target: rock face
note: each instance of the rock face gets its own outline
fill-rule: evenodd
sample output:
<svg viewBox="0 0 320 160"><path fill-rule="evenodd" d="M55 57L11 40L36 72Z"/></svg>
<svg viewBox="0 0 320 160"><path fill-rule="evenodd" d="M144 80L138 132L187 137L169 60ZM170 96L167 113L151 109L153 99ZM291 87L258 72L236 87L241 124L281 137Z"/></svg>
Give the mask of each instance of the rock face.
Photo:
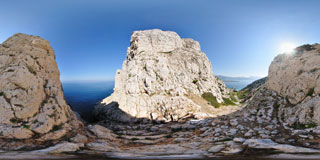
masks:
<svg viewBox="0 0 320 160"><path fill-rule="evenodd" d="M291 125L296 124L311 124L315 123L320 125L320 96L319 98L320 90L320 44L315 44L313 45L304 45L300 47L296 48L295 53L278 55L273 61L271 65L270 64L268 79L266 83L267 88L274 91L282 97L284 98L283 103L281 103L279 110L280 117L282 117L283 121Z"/></svg>
<svg viewBox="0 0 320 160"><path fill-rule="evenodd" d="M77 120L70 108L65 101L59 77L60 75L55 59L55 55L53 50L50 46L49 42L38 37L22 34L16 34L0 45L0 131L0 138L9 139L25 139L37 136L39 141L55 137L51 134L57 133L57 139L65 135L66 131L77 128L80 124ZM46 138L46 134L51 135Z"/></svg>
<svg viewBox="0 0 320 160"><path fill-rule="evenodd" d="M299 103L308 96L317 95L320 93L320 63L320 47L319 43L314 45L307 45L296 48L296 53L288 54L280 54L275 58L270 66L267 84L268 88L275 91L282 96L286 96L291 104L295 104Z"/></svg>
<svg viewBox="0 0 320 160"><path fill-rule="evenodd" d="M102 101L100 105L96 106L95 113L100 119L104 119L108 118L126 121L129 121L130 117L155 119L171 121L176 120L190 112L195 113L211 113L210 109L198 105L191 97L197 97L201 98L201 95L205 93L211 93L219 103L223 102L223 97L228 97L228 91L223 82L217 79L212 72L212 67L206 55L200 50L200 46L198 42L191 39L181 39L177 33L169 31L162 31L154 28L154 30L136 31L131 35L130 46L127 51L127 57L122 66L122 70L118 70L116 74L114 93ZM121 111L114 111L118 106ZM126 113L120 115L121 112Z"/></svg>

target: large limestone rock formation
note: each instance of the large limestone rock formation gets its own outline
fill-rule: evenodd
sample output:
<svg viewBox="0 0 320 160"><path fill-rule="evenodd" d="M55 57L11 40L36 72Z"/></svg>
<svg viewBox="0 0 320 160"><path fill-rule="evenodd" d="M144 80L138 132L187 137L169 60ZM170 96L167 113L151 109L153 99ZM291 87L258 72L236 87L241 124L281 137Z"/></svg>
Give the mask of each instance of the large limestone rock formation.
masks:
<svg viewBox="0 0 320 160"><path fill-rule="evenodd" d="M122 70L118 70L116 74L114 93L109 97L103 100L100 105L96 106L95 113L99 119L103 119L108 118L127 121L132 117L165 120L169 121L178 119L190 112L209 116L212 111L213 106L203 106L196 102L201 100L201 95L205 93L211 93L219 103L223 102L223 97L228 97L228 91L223 82L215 77L212 72L212 67L206 55L201 51L199 42L189 39L181 39L177 33L169 31L163 31L155 29L153 30L137 31L133 32L130 42L130 46L127 51L127 57L122 66ZM115 111L118 106L121 111Z"/></svg>
<svg viewBox="0 0 320 160"><path fill-rule="evenodd" d="M314 124L320 125L320 55L320 44L315 44L313 45L304 45L300 47L296 48L295 53L287 53L278 55L273 61L271 65L270 64L268 79L266 83L266 87L271 90L274 91L284 99L280 104L278 113L280 118L286 123L292 126L301 126L301 124L309 126L314 126Z"/></svg>
<svg viewBox="0 0 320 160"><path fill-rule="evenodd" d="M55 55L53 50L50 46L49 42L38 37L22 34L16 34L0 45L0 138L7 139L23 139L34 138L40 141L44 141L58 139L65 135L70 130L78 128L80 124L77 120L70 108L65 101L59 77L60 75L55 59Z"/></svg>
<svg viewBox="0 0 320 160"><path fill-rule="evenodd" d="M275 58L270 66L267 84L268 88L277 92L282 96L286 96L291 104L295 104L299 103L303 100L308 96L317 95L320 93L320 47L319 43L314 45L305 45L297 48L295 53L289 54L280 54Z"/></svg>

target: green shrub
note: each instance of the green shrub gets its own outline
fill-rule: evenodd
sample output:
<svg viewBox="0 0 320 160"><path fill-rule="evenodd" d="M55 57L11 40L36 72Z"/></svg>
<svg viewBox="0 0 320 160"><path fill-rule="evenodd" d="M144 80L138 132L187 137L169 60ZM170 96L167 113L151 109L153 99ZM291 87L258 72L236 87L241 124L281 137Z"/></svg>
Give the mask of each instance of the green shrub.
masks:
<svg viewBox="0 0 320 160"><path fill-rule="evenodd" d="M214 106L215 108L219 108L220 106L220 105L217 100L215 96L211 95L213 94L209 92L205 93L202 94L202 98L203 98L208 101L210 105Z"/></svg>
<svg viewBox="0 0 320 160"><path fill-rule="evenodd" d="M313 73L317 71L318 70L320 69L317 68L315 68L309 71L312 73Z"/></svg>
<svg viewBox="0 0 320 160"><path fill-rule="evenodd" d="M10 122L14 123L18 123L23 122L23 120L18 118L12 118L11 117Z"/></svg>
<svg viewBox="0 0 320 160"><path fill-rule="evenodd" d="M302 74L304 71L300 69L297 73L298 76Z"/></svg>
<svg viewBox="0 0 320 160"><path fill-rule="evenodd" d="M160 52L158 53L168 54L172 54L172 51L168 51L170 52Z"/></svg>
<svg viewBox="0 0 320 160"><path fill-rule="evenodd" d="M245 99L247 97L248 93L247 91L240 91L236 92L237 97L240 99Z"/></svg>
<svg viewBox="0 0 320 160"><path fill-rule="evenodd" d="M139 139L134 137L130 139L133 141L139 140Z"/></svg>
<svg viewBox="0 0 320 160"><path fill-rule="evenodd" d="M62 124L60 125L55 125L53 126L51 131L53 132L58 130L62 129Z"/></svg>
<svg viewBox="0 0 320 160"><path fill-rule="evenodd" d="M2 92L0 92L0 96L3 96L5 94Z"/></svg>
<svg viewBox="0 0 320 160"><path fill-rule="evenodd" d="M223 98L224 102L223 104L226 105L237 105L229 99L227 98Z"/></svg>
<svg viewBox="0 0 320 160"><path fill-rule="evenodd" d="M195 84L199 81L196 79L195 79L191 82Z"/></svg>
<svg viewBox="0 0 320 160"><path fill-rule="evenodd" d="M314 92L314 88L310 88L307 93L306 96L312 96Z"/></svg>
<svg viewBox="0 0 320 160"><path fill-rule="evenodd" d="M23 128L30 129L30 125L24 125Z"/></svg>
<svg viewBox="0 0 320 160"><path fill-rule="evenodd" d="M302 129L313 128L318 126L314 123L305 124L295 123L293 127L295 129L300 129L298 130Z"/></svg>

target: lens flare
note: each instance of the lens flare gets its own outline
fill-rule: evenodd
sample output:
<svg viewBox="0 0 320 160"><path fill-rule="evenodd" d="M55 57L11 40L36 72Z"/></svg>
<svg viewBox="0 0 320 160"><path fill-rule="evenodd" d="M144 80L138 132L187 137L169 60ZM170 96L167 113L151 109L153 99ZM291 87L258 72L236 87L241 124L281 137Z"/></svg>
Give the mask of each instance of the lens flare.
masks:
<svg viewBox="0 0 320 160"><path fill-rule="evenodd" d="M284 43L280 45L279 50L280 53L293 53L295 48L298 46L293 43Z"/></svg>

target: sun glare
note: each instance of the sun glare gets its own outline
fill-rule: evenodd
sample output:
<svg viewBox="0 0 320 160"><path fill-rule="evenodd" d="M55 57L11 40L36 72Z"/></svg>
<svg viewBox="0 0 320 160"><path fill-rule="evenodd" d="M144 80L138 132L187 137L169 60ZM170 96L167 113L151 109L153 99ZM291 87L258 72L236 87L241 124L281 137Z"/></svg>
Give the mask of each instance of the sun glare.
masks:
<svg viewBox="0 0 320 160"><path fill-rule="evenodd" d="M283 43L280 45L279 52L282 53L293 53L295 48L297 47L295 44L291 43Z"/></svg>

